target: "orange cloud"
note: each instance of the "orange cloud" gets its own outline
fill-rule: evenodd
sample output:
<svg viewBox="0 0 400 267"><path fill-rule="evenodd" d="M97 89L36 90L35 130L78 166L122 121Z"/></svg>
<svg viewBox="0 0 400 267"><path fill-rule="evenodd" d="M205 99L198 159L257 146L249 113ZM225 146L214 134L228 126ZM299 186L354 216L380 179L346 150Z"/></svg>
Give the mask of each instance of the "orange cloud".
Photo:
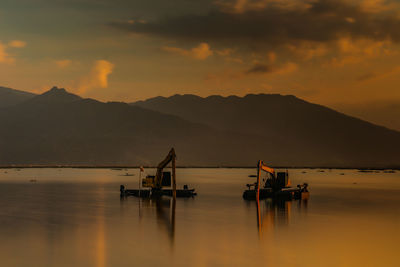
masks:
<svg viewBox="0 0 400 267"><path fill-rule="evenodd" d="M213 55L213 51L211 50L209 45L206 43L200 43L198 46L193 48L189 50L184 49L175 47L163 47L162 49L167 52L189 57L198 60L204 60L208 58L209 56Z"/></svg>
<svg viewBox="0 0 400 267"><path fill-rule="evenodd" d="M361 0L361 4L360 5L363 11L371 13L379 13L392 10L395 10L399 8L399 4L394 2L395 1L379 0Z"/></svg>
<svg viewBox="0 0 400 267"><path fill-rule="evenodd" d="M292 62L288 62L276 70L274 73L279 74L286 74L294 72L298 70L298 66L297 64Z"/></svg>
<svg viewBox="0 0 400 267"><path fill-rule="evenodd" d="M287 46L289 50L290 51L304 60L310 60L317 57L321 57L327 54L328 53L328 49L326 44L317 42L302 42L302 43L295 45L289 45Z"/></svg>
<svg viewBox="0 0 400 267"><path fill-rule="evenodd" d="M9 48L10 47L17 48L22 48L26 46L26 42L18 40L14 40L8 43Z"/></svg>
<svg viewBox="0 0 400 267"><path fill-rule="evenodd" d="M0 63L12 63L16 60L14 58L10 57L6 51L7 46L3 44L0 41Z"/></svg>
<svg viewBox="0 0 400 267"><path fill-rule="evenodd" d="M233 49L227 48L228 49L218 50L215 51L218 55L223 56L230 56L234 51Z"/></svg>
<svg viewBox="0 0 400 267"><path fill-rule="evenodd" d="M56 60L55 63L59 68L65 68L71 65L72 64L72 60L66 59L62 60Z"/></svg>
<svg viewBox="0 0 400 267"><path fill-rule="evenodd" d="M271 63L275 63L277 57L276 53L272 52L270 52L267 54L269 62Z"/></svg>
<svg viewBox="0 0 400 267"><path fill-rule="evenodd" d="M112 73L114 68L114 64L106 60L97 60L94 65L92 69L88 75L81 78L77 89L79 94L80 93L84 93L90 90L94 89L103 88L107 88L108 86L108 76Z"/></svg>
<svg viewBox="0 0 400 267"><path fill-rule="evenodd" d="M26 42L21 41L17 40L15 40L10 42L7 44L2 44L4 43L0 42L0 63L12 64L15 62L15 58L7 52L8 48L21 48L26 46Z"/></svg>
<svg viewBox="0 0 400 267"><path fill-rule="evenodd" d="M238 0L234 1L228 0L218 0L214 3L226 12L237 13L243 13L247 11L258 10L264 9L269 6L273 6L278 7L282 9L306 9L310 7L309 3L314 0Z"/></svg>
<svg viewBox="0 0 400 267"><path fill-rule="evenodd" d="M383 55L392 55L398 53L392 49L392 45L391 41L387 40L382 41L378 41L367 39L362 39L354 40L348 37L344 37L339 39L336 43L336 47L338 52L338 55L332 59L328 66L332 66L339 67L350 64L356 64L362 62L366 60L375 58L379 57Z"/></svg>

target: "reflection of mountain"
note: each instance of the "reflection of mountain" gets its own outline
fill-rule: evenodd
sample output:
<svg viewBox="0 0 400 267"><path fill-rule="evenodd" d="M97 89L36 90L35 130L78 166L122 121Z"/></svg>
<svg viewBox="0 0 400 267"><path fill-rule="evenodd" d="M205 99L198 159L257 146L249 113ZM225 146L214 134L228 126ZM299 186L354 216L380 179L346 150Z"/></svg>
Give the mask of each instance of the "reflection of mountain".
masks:
<svg viewBox="0 0 400 267"><path fill-rule="evenodd" d="M400 133L353 118L321 106L308 103L293 96L269 95L250 95L243 97L225 97L215 96L204 98L193 96L175 96L168 98L160 97L131 105L113 102L104 103L90 99L84 99L69 93L63 89L54 88L41 95L25 95L11 106L0 108L0 165L21 164L66 165L155 165L167 150L174 146L178 154L178 165L183 166L253 166L258 159L264 159L274 166L375 167L394 167L399 165L400 150L392 148L400 146Z"/></svg>

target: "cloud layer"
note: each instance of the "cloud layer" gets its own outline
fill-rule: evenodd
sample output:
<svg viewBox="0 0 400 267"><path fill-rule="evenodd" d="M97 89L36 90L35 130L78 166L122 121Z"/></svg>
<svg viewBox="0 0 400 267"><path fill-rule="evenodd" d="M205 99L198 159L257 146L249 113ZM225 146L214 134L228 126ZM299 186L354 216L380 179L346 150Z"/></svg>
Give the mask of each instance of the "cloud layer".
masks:
<svg viewBox="0 0 400 267"><path fill-rule="evenodd" d="M211 51L210 46L206 43L200 43L198 46L193 48L189 50L183 49L182 48L166 46L162 48L165 51L176 54L189 57L198 60L204 60L206 59L213 54L213 51Z"/></svg>
<svg viewBox="0 0 400 267"><path fill-rule="evenodd" d="M18 40L14 40L12 41L11 41L7 44L2 44L4 43L0 42L0 63L2 63L11 64L15 62L15 57L8 52L8 49L11 48L22 48L26 46L26 42L25 42Z"/></svg>
<svg viewBox="0 0 400 267"><path fill-rule="evenodd" d="M113 26L130 32L148 34L194 41L202 41L226 43L230 42L250 44L260 43L264 45L275 46L295 43L299 41L329 42L345 36L353 38L360 38L376 40L390 40L394 42L400 42L400 20L398 15L387 11L377 12L372 12L365 3L375 4L380 1L347 2L340 0L294 1L300 5L289 5L290 1L274 1L236 1L244 4L231 8L226 4L222 7L204 15L191 15L170 17L151 22L130 24L122 22L112 23Z"/></svg>

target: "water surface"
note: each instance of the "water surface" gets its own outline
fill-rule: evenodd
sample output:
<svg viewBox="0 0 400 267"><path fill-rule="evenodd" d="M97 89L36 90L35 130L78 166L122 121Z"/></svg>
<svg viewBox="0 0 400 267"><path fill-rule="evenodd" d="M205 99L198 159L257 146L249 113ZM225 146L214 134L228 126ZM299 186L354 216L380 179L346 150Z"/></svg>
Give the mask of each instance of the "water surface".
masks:
<svg viewBox="0 0 400 267"><path fill-rule="evenodd" d="M98 266L260 266L398 266L398 257L400 234L400 172L392 173L377 172L361 173L356 170L288 170L293 184L309 182L311 195L309 201L275 202L262 200L260 206L261 222L258 224L256 203L243 200L241 196L246 184L255 181L247 175L256 173L254 169L177 169L178 187L188 184L197 190L198 196L192 199L177 199L175 205L168 196L159 201L143 200L132 197L120 199L119 185L124 184L131 188L138 188L139 170L81 169L0 169L0 266ZM154 174L155 170L147 168L146 173ZM122 176L129 172L136 176Z"/></svg>

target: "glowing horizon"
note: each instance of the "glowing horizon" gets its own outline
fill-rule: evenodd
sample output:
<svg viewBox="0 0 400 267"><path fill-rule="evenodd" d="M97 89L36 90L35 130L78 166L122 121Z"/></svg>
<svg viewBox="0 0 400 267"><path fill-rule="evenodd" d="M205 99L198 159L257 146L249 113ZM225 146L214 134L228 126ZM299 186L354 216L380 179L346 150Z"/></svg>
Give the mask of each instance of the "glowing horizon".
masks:
<svg viewBox="0 0 400 267"><path fill-rule="evenodd" d="M400 102L399 82L400 36L397 29L400 24L400 5L398 1L344 0L294 0L210 0L191 2L180 0L145 3L138 1L85 0L79 1L20 0L16 1L4 1L0 6L2 35L0 39L0 86L38 93L43 92L55 85L82 96L105 101L118 101L131 102L158 96L168 96L176 94L195 94L203 97L211 95L245 95L249 93L267 93L291 94L308 101L330 106L347 108L374 103L391 104Z"/></svg>

